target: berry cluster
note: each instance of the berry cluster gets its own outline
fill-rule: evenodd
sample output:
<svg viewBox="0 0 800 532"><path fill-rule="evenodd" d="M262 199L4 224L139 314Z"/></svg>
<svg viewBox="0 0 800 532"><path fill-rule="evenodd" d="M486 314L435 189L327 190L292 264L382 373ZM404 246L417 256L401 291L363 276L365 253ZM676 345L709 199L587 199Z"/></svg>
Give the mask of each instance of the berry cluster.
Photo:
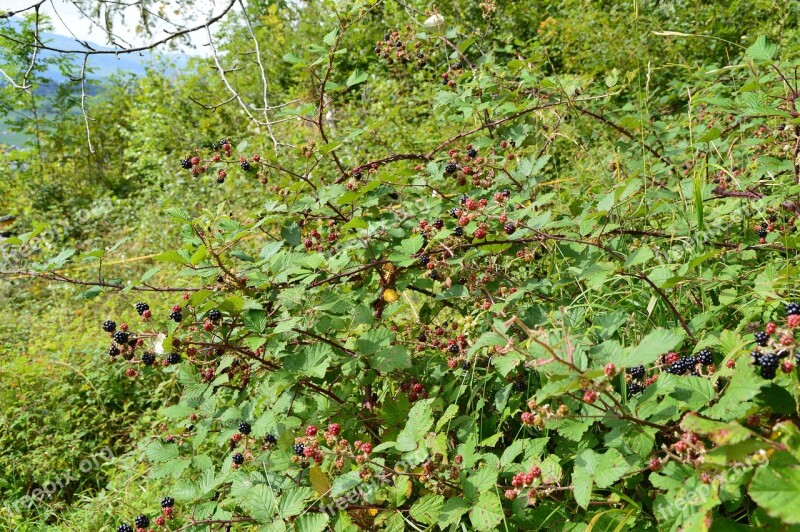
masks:
<svg viewBox="0 0 800 532"><path fill-rule="evenodd" d="M425 66L428 59L422 48L422 42L418 39L411 26L407 26L402 34L398 31L390 31L385 34L383 40L377 41L374 50L376 55L385 60L390 65L395 63L403 65L414 63L419 67Z"/></svg>
<svg viewBox="0 0 800 532"><path fill-rule="evenodd" d="M798 349L793 330L800 326L800 303L791 302L786 305L786 327L780 327L772 322L768 323L763 331L756 331L753 336L756 344L751 353L751 361L755 367L759 368L760 375L766 379L771 380L775 378L779 367L785 373L791 373L800 362L800 353Z"/></svg>
<svg viewBox="0 0 800 532"><path fill-rule="evenodd" d="M217 183L224 183L228 174L224 167L238 163L240 167L245 173L249 173L261 159L259 155L254 155L249 159L241 155L237 160L233 156L233 148L229 139L223 139L218 142L211 143L211 147L212 153L210 157L205 159L200 156L200 149L195 148L195 155L181 159L180 164L181 168L191 171L192 175L196 177L213 168L217 168ZM266 176L261 176L260 180L263 184L267 183Z"/></svg>
<svg viewBox="0 0 800 532"><path fill-rule="evenodd" d="M525 489L529 489L527 496L531 501L536 499L536 491L533 484L541 484L542 470L536 465L532 465L530 469L526 472L521 472L514 475L511 482L512 488L505 490L504 495L509 500L516 500Z"/></svg>
<svg viewBox="0 0 800 532"><path fill-rule="evenodd" d="M521 413L520 418L521 423L527 427L541 429L545 428L545 424L548 419L560 419L569 414L569 408L563 403L554 411L549 404L539 406L534 399L530 399L527 404L529 410Z"/></svg>
<svg viewBox="0 0 800 532"><path fill-rule="evenodd" d="M409 401L412 402L422 399L428 398L428 392L425 386L417 381L415 378L410 382L403 382L400 387L400 391L406 393Z"/></svg>
<svg viewBox="0 0 800 532"><path fill-rule="evenodd" d="M320 447L318 435L318 428L314 425L309 425L306 429L305 436L296 437L293 446L294 457L292 455L292 461L301 465L301 467L308 467L312 461L317 465L321 464L324 460L324 456Z"/></svg>
<svg viewBox="0 0 800 532"><path fill-rule="evenodd" d="M425 489L437 494L442 494L447 492L452 489L451 485L453 481L459 478L461 469L463 468L463 457L457 454L453 459L452 463L448 463L442 453L435 453L427 460L422 465L422 473L419 477L419 480L424 483Z"/></svg>

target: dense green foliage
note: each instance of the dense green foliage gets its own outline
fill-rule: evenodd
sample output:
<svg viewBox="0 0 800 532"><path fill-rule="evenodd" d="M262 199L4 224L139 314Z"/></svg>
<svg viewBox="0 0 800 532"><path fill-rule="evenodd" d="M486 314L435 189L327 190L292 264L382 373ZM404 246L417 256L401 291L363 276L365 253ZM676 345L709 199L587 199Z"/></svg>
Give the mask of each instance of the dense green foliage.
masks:
<svg viewBox="0 0 800 532"><path fill-rule="evenodd" d="M117 76L91 96L85 123L76 81L33 95L5 84L0 93L8 126L27 139L25 147L0 154L0 214L15 213L14 236L0 244L6 317L0 324L0 528L113 530L139 515L166 516L167 530L395 530L782 529L800 524L800 436L796 330L800 323L797 288L800 145L798 8L766 2L669 3L462 1L436 7L444 22L432 25L428 3L360 0L313 2L248 2L248 18L231 12L217 38L218 57L196 58L181 72L158 60L144 78ZM15 77L26 71L31 51L0 40L1 67ZM30 498L64 477L72 480L33 506ZM47 85L44 67L31 71L31 84Z"/></svg>

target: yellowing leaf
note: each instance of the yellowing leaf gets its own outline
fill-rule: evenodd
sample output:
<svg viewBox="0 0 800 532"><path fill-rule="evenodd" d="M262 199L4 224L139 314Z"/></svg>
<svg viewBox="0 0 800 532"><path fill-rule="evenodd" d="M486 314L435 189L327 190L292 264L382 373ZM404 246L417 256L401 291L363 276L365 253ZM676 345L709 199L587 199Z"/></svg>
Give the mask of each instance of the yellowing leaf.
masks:
<svg viewBox="0 0 800 532"><path fill-rule="evenodd" d="M323 496L327 495L331 488L331 484L325 473L317 466L315 466L310 469L310 480L311 486L318 495Z"/></svg>

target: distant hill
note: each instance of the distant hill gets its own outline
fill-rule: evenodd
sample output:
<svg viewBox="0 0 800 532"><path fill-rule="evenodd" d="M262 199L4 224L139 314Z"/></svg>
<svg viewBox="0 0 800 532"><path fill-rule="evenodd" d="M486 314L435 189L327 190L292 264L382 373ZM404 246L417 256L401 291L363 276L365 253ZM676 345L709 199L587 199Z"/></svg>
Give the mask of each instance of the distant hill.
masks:
<svg viewBox="0 0 800 532"><path fill-rule="evenodd" d="M123 72L131 73L135 75L144 75L147 65L153 66L155 57L164 57L180 68L188 62L189 55L175 52L151 52L147 52L116 55L110 54L93 55L89 57L88 65L92 70L90 77L94 79L106 78L116 73ZM42 40L48 45L57 48L71 50L79 50L83 47L71 37L43 31L40 35ZM53 82L58 83L67 79L56 69L51 67L46 74ZM89 45L96 50L113 50L114 48L102 45L89 41ZM58 54L56 52L42 51L39 57L50 58ZM80 67L82 63L82 56L75 56L76 66ZM19 23L11 19L11 24Z"/></svg>

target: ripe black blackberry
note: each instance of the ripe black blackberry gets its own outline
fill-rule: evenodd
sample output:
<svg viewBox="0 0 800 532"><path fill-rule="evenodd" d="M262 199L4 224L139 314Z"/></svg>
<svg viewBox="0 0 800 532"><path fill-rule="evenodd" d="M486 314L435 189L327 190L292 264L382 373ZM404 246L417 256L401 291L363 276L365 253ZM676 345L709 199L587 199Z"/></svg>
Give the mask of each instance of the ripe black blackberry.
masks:
<svg viewBox="0 0 800 532"><path fill-rule="evenodd" d="M161 503L161 507L164 508L173 507L175 503L174 498L167 496L162 499Z"/></svg>
<svg viewBox="0 0 800 532"><path fill-rule="evenodd" d="M765 332L755 332L754 335L755 342L760 346L762 347L766 347L769 339L769 335Z"/></svg>
<svg viewBox="0 0 800 532"><path fill-rule="evenodd" d="M434 281L438 280L440 278L439 273L435 270L431 270L429 273L429 278Z"/></svg>
<svg viewBox="0 0 800 532"><path fill-rule="evenodd" d="M129 525L125 523L122 524L117 527L117 532L134 532L132 527Z"/></svg>
<svg viewBox="0 0 800 532"><path fill-rule="evenodd" d="M516 225L512 223L509 222L504 225L504 230L506 234L511 235L516 231Z"/></svg>
<svg viewBox="0 0 800 532"><path fill-rule="evenodd" d="M776 376L776 368L762 366L760 369L760 375L764 378L770 380L774 379Z"/></svg>
<svg viewBox="0 0 800 532"><path fill-rule="evenodd" d="M448 350L449 352L453 354L457 354L460 350L460 349L458 345L454 343L454 344L449 345Z"/></svg>
<svg viewBox="0 0 800 532"><path fill-rule="evenodd" d="M137 310L138 315L142 316L144 312L150 308L148 304L143 302L139 302L135 304L136 312Z"/></svg>
<svg viewBox="0 0 800 532"><path fill-rule="evenodd" d="M219 141L219 147L222 148L225 144L229 144L229 143L228 139L223 139Z"/></svg>
<svg viewBox="0 0 800 532"><path fill-rule="evenodd" d="M419 257L419 263L423 266L427 266L427 265L430 261L430 257L427 255L423 255Z"/></svg>
<svg viewBox="0 0 800 532"><path fill-rule="evenodd" d="M212 321L217 321L221 319L222 317L222 313L217 309L213 309L208 312L208 318Z"/></svg>
<svg viewBox="0 0 800 532"><path fill-rule="evenodd" d="M454 208L449 211L450 216L454 218L459 218L461 213L460 209L456 208Z"/></svg>
<svg viewBox="0 0 800 532"><path fill-rule="evenodd" d="M143 528L143 529L148 527L150 523L150 520L148 516L142 514L142 515L137 516L135 519L135 526L138 528Z"/></svg>
<svg viewBox="0 0 800 532"><path fill-rule="evenodd" d="M238 429L241 434L247 435L251 433L251 426L249 423L242 421L239 425Z"/></svg>
<svg viewBox="0 0 800 532"><path fill-rule="evenodd" d="M177 322L181 322L182 318L182 314L183 313L174 311L170 313L169 318L171 320Z"/></svg>
<svg viewBox="0 0 800 532"><path fill-rule="evenodd" d="M450 174L456 172L457 168L457 167L456 163L448 163L445 167L445 173Z"/></svg>
<svg viewBox="0 0 800 532"><path fill-rule="evenodd" d="M144 352L141 357L142 361L146 366L150 366L154 364L156 359L155 355L153 353L149 352Z"/></svg>
<svg viewBox="0 0 800 532"><path fill-rule="evenodd" d="M697 359L701 364L706 366L711 365L715 362L711 351L707 349L703 349L697 353Z"/></svg>
<svg viewBox="0 0 800 532"><path fill-rule="evenodd" d="M363 175L362 172L358 171L353 174L353 178L357 181L361 181L363 179Z"/></svg>
<svg viewBox="0 0 800 532"><path fill-rule="evenodd" d="M780 359L786 358L790 353L790 351L785 349L781 349L777 351L776 350L775 355Z"/></svg>
<svg viewBox="0 0 800 532"><path fill-rule="evenodd" d="M645 369L643 365L640 365L629 369L629 371L630 375L634 378L640 379L644 377L645 373Z"/></svg>
<svg viewBox="0 0 800 532"><path fill-rule="evenodd" d="M791 302L786 305L786 312L787 316L794 315L800 315L800 303L795 302Z"/></svg>
<svg viewBox="0 0 800 532"><path fill-rule="evenodd" d="M465 371L470 369L470 366L468 362L467 361L463 361L461 365L461 369L465 370Z"/></svg>
<svg viewBox="0 0 800 532"><path fill-rule="evenodd" d="M462 194L459 201L462 206L464 206L469 198L470 197L466 194Z"/></svg>
<svg viewBox="0 0 800 532"><path fill-rule="evenodd" d="M168 363L168 364L172 365L173 364L177 364L181 362L181 356L177 353L172 352L174 353L169 353L166 359Z"/></svg>
<svg viewBox="0 0 800 532"><path fill-rule="evenodd" d="M305 449L304 444L300 443L295 443L293 446L293 450L297 456L304 456L304 451Z"/></svg>
<svg viewBox="0 0 800 532"><path fill-rule="evenodd" d="M243 464L245 460L243 455L240 453L236 453L232 456L232 460L234 464L239 465Z"/></svg>
<svg viewBox="0 0 800 532"><path fill-rule="evenodd" d="M243 161L240 163L240 167L245 171L250 171L251 169L251 164L247 161Z"/></svg>
<svg viewBox="0 0 800 532"><path fill-rule="evenodd" d="M433 223L434 228L438 229L436 230L440 230L444 227L444 223L442 219L438 219L438 217Z"/></svg>
<svg viewBox="0 0 800 532"><path fill-rule="evenodd" d="M113 320L108 320L103 323L102 327L105 332L114 332L116 329L116 324Z"/></svg>
<svg viewBox="0 0 800 532"><path fill-rule="evenodd" d="M120 354L120 350L119 349L115 344L111 344L111 345L108 352L110 356L114 357Z"/></svg>
<svg viewBox="0 0 800 532"><path fill-rule="evenodd" d="M453 235L456 236L460 237L463 236L464 232L463 228L461 227L456 227L453 232Z"/></svg>
<svg viewBox="0 0 800 532"><path fill-rule="evenodd" d="M627 393L629 396L634 395L640 393L644 390L644 386L640 383L636 381L632 381L627 384Z"/></svg>
<svg viewBox="0 0 800 532"><path fill-rule="evenodd" d="M766 238L768 234L768 233L767 229L763 228L761 228L757 231L757 236L758 234L759 238Z"/></svg>
<svg viewBox="0 0 800 532"><path fill-rule="evenodd" d="M474 148L472 148L467 151L467 155L472 158L477 157L478 153L476 149Z"/></svg>
<svg viewBox="0 0 800 532"><path fill-rule="evenodd" d="M763 353L760 358L760 365L762 369L764 368L777 369L779 365L779 358L775 354L771 353Z"/></svg>
<svg viewBox="0 0 800 532"><path fill-rule="evenodd" d="M519 380L514 382L513 389L515 392L520 393L526 390L527 386L526 382L523 380Z"/></svg>
<svg viewBox="0 0 800 532"><path fill-rule="evenodd" d="M460 62L456 62L453 67L455 68L453 69L459 69L463 68L463 66L462 62L458 61Z"/></svg>
<svg viewBox="0 0 800 532"><path fill-rule="evenodd" d="M266 444L273 445L277 443L277 438L275 435L271 434L267 434L264 438Z"/></svg>
<svg viewBox="0 0 800 532"><path fill-rule="evenodd" d="M417 338L418 342L419 342L423 343L427 341L427 337L424 333L420 333Z"/></svg>
<svg viewBox="0 0 800 532"><path fill-rule="evenodd" d="M694 369L695 362L694 357L682 357L672 364L666 371L671 374L676 375L683 375L689 371Z"/></svg>
<svg viewBox="0 0 800 532"><path fill-rule="evenodd" d="M761 360L762 354L759 352L755 350L751 352L751 356L753 364L756 366L760 366L761 364Z"/></svg>
<svg viewBox="0 0 800 532"><path fill-rule="evenodd" d="M190 160L191 159L185 158L180 161L180 164L183 169L190 169L192 168L192 164Z"/></svg>
<svg viewBox="0 0 800 532"><path fill-rule="evenodd" d="M113 337L115 342L120 345L124 345L128 342L129 338L129 334L126 332L122 331L118 331L116 332L115 332Z"/></svg>

